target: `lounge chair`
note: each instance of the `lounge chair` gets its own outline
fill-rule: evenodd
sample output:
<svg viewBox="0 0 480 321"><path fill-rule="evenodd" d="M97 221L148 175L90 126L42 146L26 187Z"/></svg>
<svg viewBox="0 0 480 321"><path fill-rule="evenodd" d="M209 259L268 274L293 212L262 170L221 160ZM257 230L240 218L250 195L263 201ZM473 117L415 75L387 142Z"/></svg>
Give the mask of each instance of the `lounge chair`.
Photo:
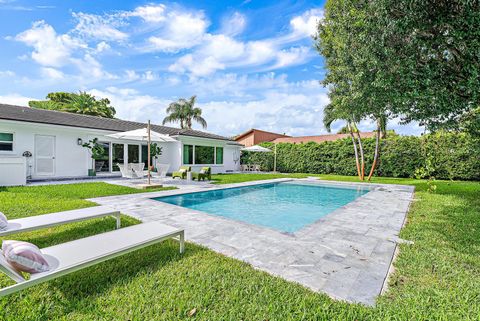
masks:
<svg viewBox="0 0 480 321"><path fill-rule="evenodd" d="M158 164L156 167L157 171L152 173L154 177L161 178L165 178L167 174L168 170L170 166L170 164Z"/></svg>
<svg viewBox="0 0 480 321"><path fill-rule="evenodd" d="M137 178L136 174L135 173L129 165L126 166L122 164L117 163L116 165L118 166L122 175L122 177L129 178Z"/></svg>
<svg viewBox="0 0 480 321"><path fill-rule="evenodd" d="M209 167L202 167L199 173L193 172L192 175L192 179L203 180L208 179L206 180L211 180L211 168Z"/></svg>
<svg viewBox="0 0 480 321"><path fill-rule="evenodd" d="M0 289L0 297L8 295L37 284L45 282L99 263L160 242L167 239L172 238L178 239L180 243L180 253L184 253L184 230L165 225L158 222L150 222L136 225L96 235L41 249L41 251L45 256L50 266L50 270L46 272L31 274L28 281L10 265L0 250L0 270L17 283L13 285Z"/></svg>
<svg viewBox="0 0 480 321"><path fill-rule="evenodd" d="M60 225L108 216L114 216L116 219L116 229L120 228L121 221L120 220L120 212L107 206L95 206L97 207L92 207L75 210L61 212L49 214L40 215L17 219L9 220L7 228L4 230L0 230L0 237L12 234L36 230Z"/></svg>
<svg viewBox="0 0 480 321"><path fill-rule="evenodd" d="M173 180L175 177L178 177L182 179L185 179L187 175L188 174L186 173L191 171L191 166L181 166L179 170L174 172L173 172L172 176Z"/></svg>
<svg viewBox="0 0 480 321"><path fill-rule="evenodd" d="M145 164L143 163L129 163L128 165L132 170L137 178L143 178L145 175L144 168L145 170Z"/></svg>

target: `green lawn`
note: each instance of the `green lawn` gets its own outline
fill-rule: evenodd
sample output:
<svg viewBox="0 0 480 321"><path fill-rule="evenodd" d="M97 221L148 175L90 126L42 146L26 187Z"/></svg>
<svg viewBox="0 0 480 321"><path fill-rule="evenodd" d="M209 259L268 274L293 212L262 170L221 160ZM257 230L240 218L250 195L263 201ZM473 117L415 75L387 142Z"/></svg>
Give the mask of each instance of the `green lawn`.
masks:
<svg viewBox="0 0 480 321"><path fill-rule="evenodd" d="M411 184L417 186L416 199L409 214L408 223L401 234L402 238L415 241L415 245L403 245L395 265L396 271L392 278L389 292L380 298L375 309L335 301L297 285L252 268L247 264L228 258L196 245L188 244L184 256L178 254L178 245L173 241L150 247L10 296L0 300L0 320L44 320L53 319L76 320L171 320L185 319L206 320L460 320L480 320L480 183L439 181L436 194L427 193L426 181L406 179L374 179L380 183ZM82 199L96 196L139 192L135 190L104 184L91 183L78 185L63 185L44 187L9 188L0 190L0 209L10 217L17 217L92 205ZM34 243L42 247L112 229L115 220L108 218L14 236ZM219 184L249 180L254 175L214 175ZM334 176L321 176L321 178L349 181L357 178ZM136 220L124 218L124 224L135 224ZM0 286L8 284L7 278L0 277ZM264 179L273 178L267 174L258 174ZM188 312L196 308L196 313L190 317Z"/></svg>

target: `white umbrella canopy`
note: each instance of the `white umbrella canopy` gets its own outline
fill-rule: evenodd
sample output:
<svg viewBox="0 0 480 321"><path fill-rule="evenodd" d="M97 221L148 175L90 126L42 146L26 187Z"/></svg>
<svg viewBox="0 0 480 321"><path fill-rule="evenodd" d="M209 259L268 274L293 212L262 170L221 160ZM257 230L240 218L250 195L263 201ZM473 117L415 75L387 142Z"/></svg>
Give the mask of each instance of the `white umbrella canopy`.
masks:
<svg viewBox="0 0 480 321"><path fill-rule="evenodd" d="M106 136L119 139L133 140L148 141L149 135L149 131L147 127L139 129L118 133L107 135ZM167 135L161 134L154 131L150 130L150 141L159 142L176 142L176 140L171 137Z"/></svg>
<svg viewBox="0 0 480 321"><path fill-rule="evenodd" d="M267 148L257 145L253 145L253 146L242 148L241 151L258 152L271 152L271 150Z"/></svg>
<svg viewBox="0 0 480 321"><path fill-rule="evenodd" d="M158 133L151 130L150 119L148 122L148 126L145 128L118 133L107 135L106 136L119 139L132 140L147 141L148 143L147 147L148 151L148 157L147 155L148 163L147 167L148 173L148 185L152 184L151 183L151 170L150 166L151 156L150 158L151 152L151 145L150 147L152 141L159 142L176 142L176 140L169 136Z"/></svg>

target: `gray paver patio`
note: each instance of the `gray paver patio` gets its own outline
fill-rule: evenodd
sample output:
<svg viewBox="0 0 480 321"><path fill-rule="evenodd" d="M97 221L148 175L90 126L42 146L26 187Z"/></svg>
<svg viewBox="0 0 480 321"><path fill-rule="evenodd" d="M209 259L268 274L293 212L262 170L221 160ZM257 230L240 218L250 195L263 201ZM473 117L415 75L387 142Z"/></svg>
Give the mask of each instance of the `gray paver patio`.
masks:
<svg viewBox="0 0 480 321"><path fill-rule="evenodd" d="M292 180L290 179L277 179L272 180L223 185L180 185L178 190L107 197L91 199L97 203L113 207L144 222L157 220L176 227L184 228L187 240L207 247L219 253L245 261L257 268L307 287L315 291L323 292L334 298L373 306L376 297L380 294L392 260L398 239L398 234L403 225L410 203L413 197L414 187L397 185L369 184L371 191L293 234L284 233L267 228L225 218L153 200L150 198L192 192ZM343 186L356 186L360 184L321 181L309 179L300 179L306 183L321 184L333 184Z"/></svg>

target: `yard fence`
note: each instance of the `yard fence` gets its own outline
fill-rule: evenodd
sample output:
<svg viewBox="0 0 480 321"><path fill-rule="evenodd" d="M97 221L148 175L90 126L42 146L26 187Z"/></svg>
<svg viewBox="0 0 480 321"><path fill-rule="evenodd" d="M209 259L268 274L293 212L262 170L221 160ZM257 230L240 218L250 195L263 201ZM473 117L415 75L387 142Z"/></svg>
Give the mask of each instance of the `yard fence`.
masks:
<svg viewBox="0 0 480 321"><path fill-rule="evenodd" d="M427 134L419 137L413 136L402 136L392 135L381 142L380 162L374 175L388 177L414 177L421 173L441 179L480 180L480 139L463 133L441 133ZM311 173L324 174L357 175L353 147L350 138L331 142L298 144L286 143L277 143L277 170L286 173ZM242 153L242 163L251 163L260 164L262 170L273 171L274 153ZM369 171L374 156L375 138L363 139L366 167L366 172ZM273 143L262 143L263 146L274 149Z"/></svg>

